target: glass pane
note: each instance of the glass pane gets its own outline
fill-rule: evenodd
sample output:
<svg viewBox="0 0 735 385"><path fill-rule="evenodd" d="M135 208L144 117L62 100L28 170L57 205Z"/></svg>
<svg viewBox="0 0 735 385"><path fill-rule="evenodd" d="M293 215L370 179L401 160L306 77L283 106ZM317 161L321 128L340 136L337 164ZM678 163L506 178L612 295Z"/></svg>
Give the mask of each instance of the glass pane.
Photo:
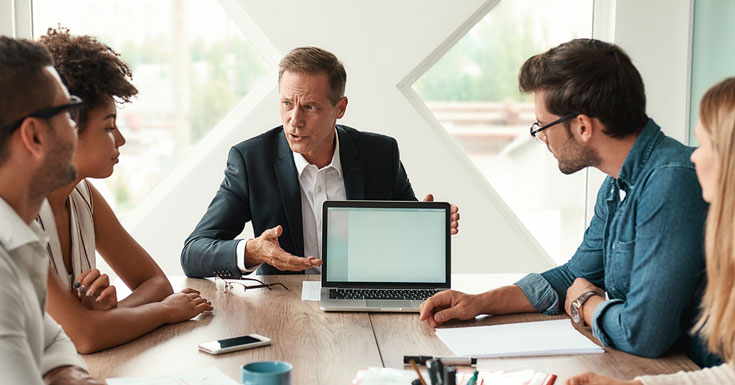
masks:
<svg viewBox="0 0 735 385"><path fill-rule="evenodd" d="M698 119L699 103L705 91L718 82L729 76L735 76L735 25L732 21L735 16L735 2L727 2L712 0L699 0L694 3L694 14L692 44L691 92L690 103L690 127L689 145L697 146L694 130Z"/></svg>
<svg viewBox="0 0 735 385"><path fill-rule="evenodd" d="M188 153L249 91L271 68L215 0L169 0L165 1L125 0L34 0L34 36L46 34L47 29L61 24L75 35L90 34L116 50L133 71L133 82L139 91L138 97L118 110L118 125L128 142L121 148L120 162L111 177L95 183L121 218L142 201L147 195Z"/></svg>
<svg viewBox="0 0 735 385"><path fill-rule="evenodd" d="M544 0L503 1L491 11L414 85L415 90L449 133L554 260L562 264L573 254L581 241L585 225L585 172L579 172L571 176L563 175L558 169L556 160L544 145L529 136L529 126L535 119L532 96L519 93L517 77L520 67L530 56L577 37L590 37L592 28L592 2L569 0L548 1Z"/></svg>

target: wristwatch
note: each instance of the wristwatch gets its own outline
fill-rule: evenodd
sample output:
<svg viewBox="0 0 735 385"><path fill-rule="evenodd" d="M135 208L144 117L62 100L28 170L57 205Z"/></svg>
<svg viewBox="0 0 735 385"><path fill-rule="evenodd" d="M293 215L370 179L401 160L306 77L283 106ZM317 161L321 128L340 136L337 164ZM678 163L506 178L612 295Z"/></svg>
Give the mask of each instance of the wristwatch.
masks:
<svg viewBox="0 0 735 385"><path fill-rule="evenodd" d="M591 297L595 295L603 297L605 295L598 291L588 291L579 296L576 300L572 301L570 308L570 314L573 321L576 325L580 326L584 326L584 321L582 307L585 302Z"/></svg>

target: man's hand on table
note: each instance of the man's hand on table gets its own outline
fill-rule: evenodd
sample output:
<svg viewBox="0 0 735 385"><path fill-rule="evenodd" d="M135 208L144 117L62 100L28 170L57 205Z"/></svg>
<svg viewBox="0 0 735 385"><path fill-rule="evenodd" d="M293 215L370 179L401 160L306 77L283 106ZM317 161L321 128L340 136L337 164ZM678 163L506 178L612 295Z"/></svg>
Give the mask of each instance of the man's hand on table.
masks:
<svg viewBox="0 0 735 385"><path fill-rule="evenodd" d="M437 325L453 319L464 320L468 320L473 318L479 314L481 310L481 302L477 295L471 295L453 290L447 290L438 293L425 301L420 306L420 321L426 321L431 327L436 327Z"/></svg>
<svg viewBox="0 0 735 385"><path fill-rule="evenodd" d="M305 258L295 256L283 250L279 245L278 238L283 232L283 228L279 225L265 231L258 237L248 241L246 245L245 258L247 266L253 266L262 263L266 263L282 271L301 271L313 267L321 266L323 260L317 259L313 256Z"/></svg>
<svg viewBox="0 0 735 385"><path fill-rule="evenodd" d="M91 377L89 373L83 368L76 366L63 366L52 369L43 376L43 379L46 385L104 385L104 382L99 381Z"/></svg>
<svg viewBox="0 0 735 385"><path fill-rule="evenodd" d="M458 206L452 204L450 210L451 215L450 226L450 232L453 236L458 233L459 221L460 218ZM428 194L423 201L426 202L433 202L434 200L433 194Z"/></svg>

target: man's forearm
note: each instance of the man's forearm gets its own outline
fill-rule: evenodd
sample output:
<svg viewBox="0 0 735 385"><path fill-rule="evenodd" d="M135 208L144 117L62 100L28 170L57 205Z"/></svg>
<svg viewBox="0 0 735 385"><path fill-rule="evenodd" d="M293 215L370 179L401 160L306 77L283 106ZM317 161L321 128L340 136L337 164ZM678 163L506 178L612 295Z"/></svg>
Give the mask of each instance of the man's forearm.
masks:
<svg viewBox="0 0 735 385"><path fill-rule="evenodd" d="M515 285L510 285L493 290L480 294L482 304L483 313L492 314L527 313L536 311L533 306L526 297L521 288Z"/></svg>

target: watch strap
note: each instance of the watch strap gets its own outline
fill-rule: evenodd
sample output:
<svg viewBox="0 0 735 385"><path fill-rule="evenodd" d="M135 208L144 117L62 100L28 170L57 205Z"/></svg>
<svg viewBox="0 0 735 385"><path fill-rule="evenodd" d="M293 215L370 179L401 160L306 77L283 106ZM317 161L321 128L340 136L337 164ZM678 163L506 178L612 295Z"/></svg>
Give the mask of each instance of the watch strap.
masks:
<svg viewBox="0 0 735 385"><path fill-rule="evenodd" d="M585 322L584 321L583 306L586 301L593 296L597 295L604 298L604 293L600 291L595 290L591 290L582 294L576 299L573 301L572 306L576 307L579 314L579 320L580 320L577 324L580 326L584 326Z"/></svg>

